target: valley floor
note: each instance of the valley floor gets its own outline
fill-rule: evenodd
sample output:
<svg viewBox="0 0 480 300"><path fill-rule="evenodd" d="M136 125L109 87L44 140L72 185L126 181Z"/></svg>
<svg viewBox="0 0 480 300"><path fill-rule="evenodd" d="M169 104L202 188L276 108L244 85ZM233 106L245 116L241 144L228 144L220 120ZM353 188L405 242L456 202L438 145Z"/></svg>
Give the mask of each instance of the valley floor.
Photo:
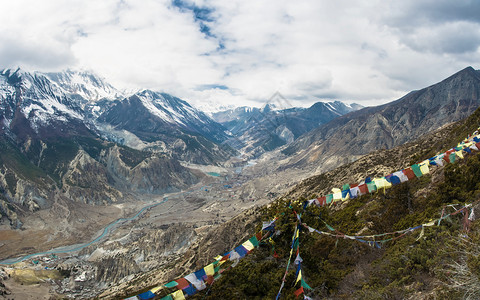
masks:
<svg viewBox="0 0 480 300"><path fill-rule="evenodd" d="M47 284L41 279L42 284L27 285L25 291L32 290L37 295L48 295L43 292L49 285L51 294L87 298L97 295L101 291L126 276L132 277L135 272L144 272L170 264L181 256L196 239L248 209L266 204L286 191L306 175L300 170L290 170L274 174L258 174L260 166L250 165L246 168L225 168L188 165L206 174L201 182L185 191L161 195L140 196L136 199L109 206L94 206L78 203L57 201L51 209L39 211L24 219L23 230L12 230L6 224L0 225L0 258L5 262L14 262L23 256L23 262L13 265L11 270L69 269L71 273L70 277L60 280L49 280ZM134 272L114 270L109 280L103 280L101 284L92 279L99 279L98 263L119 255L123 255L122 260L134 260L137 266ZM156 237L169 244L161 247L154 247L148 251L140 251L149 241L152 231ZM18 276L14 274L5 283L12 294L19 295ZM114 223L123 218L132 218L143 209L146 210L133 220ZM104 234L105 228L110 228L101 240L91 245L86 245ZM80 278L82 274L91 278ZM72 248L79 249L74 251L67 251ZM34 255L48 251L42 255Z"/></svg>

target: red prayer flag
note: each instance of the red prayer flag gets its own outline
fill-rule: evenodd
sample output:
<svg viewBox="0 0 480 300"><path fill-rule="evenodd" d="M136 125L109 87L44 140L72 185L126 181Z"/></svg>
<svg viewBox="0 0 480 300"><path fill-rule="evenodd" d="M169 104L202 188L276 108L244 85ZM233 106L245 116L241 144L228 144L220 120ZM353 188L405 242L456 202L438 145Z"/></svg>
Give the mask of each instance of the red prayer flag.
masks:
<svg viewBox="0 0 480 300"><path fill-rule="evenodd" d="M179 284L176 287L176 288L181 289L182 289L182 290L186 288L191 284L184 278L180 278L176 280L175 281Z"/></svg>
<svg viewBox="0 0 480 300"><path fill-rule="evenodd" d="M304 290L302 285L299 289L294 292L295 296L298 297L299 295L304 293Z"/></svg>
<svg viewBox="0 0 480 300"><path fill-rule="evenodd" d="M360 193L360 195L363 195L368 193L368 188L366 184L362 184L358 186Z"/></svg>
<svg viewBox="0 0 480 300"><path fill-rule="evenodd" d="M454 150L449 150L447 151L446 151L444 156L443 158L447 163L451 163L450 158L450 154L456 151Z"/></svg>
<svg viewBox="0 0 480 300"><path fill-rule="evenodd" d="M412 180L412 179L416 178L415 174L411 168L410 167L408 168L403 170L403 173L407 176L408 180Z"/></svg>
<svg viewBox="0 0 480 300"><path fill-rule="evenodd" d="M207 276L206 282L210 285L214 282L214 277L212 275L208 275L210 276Z"/></svg>
<svg viewBox="0 0 480 300"><path fill-rule="evenodd" d="M230 258L230 253L226 254L226 255L222 257L220 261L224 261L228 260L229 256Z"/></svg>
<svg viewBox="0 0 480 300"><path fill-rule="evenodd" d="M261 240L263 236L261 231L259 232L257 232L256 237L259 242Z"/></svg>
<svg viewBox="0 0 480 300"><path fill-rule="evenodd" d="M447 162L448 163L450 163L450 160L449 155L444 155L443 160Z"/></svg>
<svg viewBox="0 0 480 300"><path fill-rule="evenodd" d="M320 206L324 206L326 203L326 197L324 196L322 197L317 198L318 201Z"/></svg>

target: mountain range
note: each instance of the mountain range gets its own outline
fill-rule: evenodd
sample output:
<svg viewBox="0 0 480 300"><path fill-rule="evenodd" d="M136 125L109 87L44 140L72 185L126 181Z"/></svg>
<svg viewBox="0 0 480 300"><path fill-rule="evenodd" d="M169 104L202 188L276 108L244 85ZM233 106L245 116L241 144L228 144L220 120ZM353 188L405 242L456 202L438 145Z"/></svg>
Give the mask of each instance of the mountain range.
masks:
<svg viewBox="0 0 480 300"><path fill-rule="evenodd" d="M272 97L269 103L265 104L262 108L242 107L219 112L212 114L212 118L219 122L231 132L233 136L227 142L246 156L253 157L257 157L264 153L292 143L303 134L338 117L361 108L362 106L354 103L349 105L339 101L331 102L318 102L307 108L293 107L284 99L278 93L278 97Z"/></svg>

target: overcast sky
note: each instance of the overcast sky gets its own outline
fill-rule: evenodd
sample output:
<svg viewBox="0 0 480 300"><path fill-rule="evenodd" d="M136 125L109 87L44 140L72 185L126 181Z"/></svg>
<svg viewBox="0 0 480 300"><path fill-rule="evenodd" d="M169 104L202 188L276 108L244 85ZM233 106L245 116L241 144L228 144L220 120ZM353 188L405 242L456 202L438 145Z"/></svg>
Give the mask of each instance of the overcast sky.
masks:
<svg viewBox="0 0 480 300"><path fill-rule="evenodd" d="M395 100L409 91L433 84L468 66L480 69L480 1L446 0L359 1L283 0L262 1L232 0L165 1L159 0L14 0L0 0L1 21L0 30L0 69L19 66L27 70L58 71L68 68L92 70L119 88L148 88L173 94L203 108L208 103L243 105L262 104L276 92L282 93L293 105L307 105L319 100L325 101L338 100L366 105L375 105Z"/></svg>

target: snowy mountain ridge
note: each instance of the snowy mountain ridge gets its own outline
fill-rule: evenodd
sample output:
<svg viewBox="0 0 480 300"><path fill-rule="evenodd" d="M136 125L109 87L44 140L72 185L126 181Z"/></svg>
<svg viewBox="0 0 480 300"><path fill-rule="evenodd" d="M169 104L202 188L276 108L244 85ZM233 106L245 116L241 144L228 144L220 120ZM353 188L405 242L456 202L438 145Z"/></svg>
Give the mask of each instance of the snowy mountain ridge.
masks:
<svg viewBox="0 0 480 300"><path fill-rule="evenodd" d="M79 96L90 101L97 101L101 99L105 99L114 100L123 97L124 93L117 89L100 77L92 72L86 71L79 71L68 70L61 72L55 72L45 73L44 75L57 84L72 96L78 95Z"/></svg>
<svg viewBox="0 0 480 300"><path fill-rule="evenodd" d="M102 79L98 76L90 72L69 70L54 73L30 72L19 69L15 70L5 69L0 72L0 98L3 102L7 99L21 98L21 110L27 119L34 123L38 121L45 123L48 118L66 121L65 115L77 119L86 119L97 118L113 104L115 100L121 101L128 96L136 95L141 99L141 103L154 115L169 123L185 127L191 123L191 119L196 119L201 123L207 122L208 117L202 112L194 108L187 102L164 93L160 93L148 90L143 90L131 95L127 95Z"/></svg>
<svg viewBox="0 0 480 300"><path fill-rule="evenodd" d="M32 73L19 70L13 71L11 70L1 70L0 89L0 99L2 103L1 112L3 124L8 127L13 119L18 107L28 121L29 120L32 128L37 131L40 126L50 124L52 120L63 122L67 122L71 119L83 120L83 115L82 110L78 103L72 99L57 85L52 83L44 74L36 72Z"/></svg>
<svg viewBox="0 0 480 300"><path fill-rule="evenodd" d="M0 71L0 121L5 131L11 136L16 136L18 132L27 139L32 134L40 138L57 134L74 136L81 132L92 131L90 133L122 144L128 140L134 140L136 145L169 144L171 148L160 151L168 154L182 150L189 145L197 150L199 156L206 151L216 151L217 147L211 145L207 146L208 143L220 143L230 137L225 128L185 101L165 93L145 90L126 95L93 73L67 70L63 72L53 73L30 72L19 69L6 69ZM219 156L211 154L212 163L217 156L222 160L226 158L224 154ZM192 144L191 139L200 139ZM181 158L188 160L188 155ZM144 148L140 145L139 150Z"/></svg>
<svg viewBox="0 0 480 300"><path fill-rule="evenodd" d="M143 105L155 115L170 123L177 123L187 127L188 119L194 118L199 120L200 122L205 123L205 115L183 100L176 98L164 93L159 93L149 90L144 90L136 94L141 100Z"/></svg>

